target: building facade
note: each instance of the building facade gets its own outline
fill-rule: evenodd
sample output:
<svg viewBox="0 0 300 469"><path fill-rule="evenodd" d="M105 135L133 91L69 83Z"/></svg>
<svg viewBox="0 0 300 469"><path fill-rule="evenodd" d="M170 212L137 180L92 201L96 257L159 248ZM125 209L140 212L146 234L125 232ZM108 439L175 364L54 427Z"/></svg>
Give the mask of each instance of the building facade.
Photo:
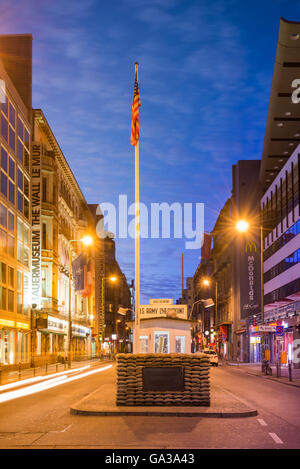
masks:
<svg viewBox="0 0 300 469"><path fill-rule="evenodd" d="M71 336L73 357L91 354L92 329L94 317L94 262L93 247L85 248L80 240L88 234L95 238L94 225L87 203L42 111L35 108L33 112L32 174L32 288L34 309L33 313L36 320L34 352L35 358L46 357L56 359L57 355L67 356L69 348L69 320L71 317L72 325ZM40 186L40 201L35 190ZM87 276L89 284L86 284Z"/></svg>
<svg viewBox="0 0 300 469"><path fill-rule="evenodd" d="M30 276L31 268L30 262L31 230L31 166L30 153L32 128L31 119L31 71L32 39L31 35L14 35L10 36L0 36L0 134L1 154L0 197L0 326L0 365L10 366L19 363L27 362L30 358L31 336L31 280Z"/></svg>
<svg viewBox="0 0 300 469"><path fill-rule="evenodd" d="M264 292L264 323L275 327L273 332L264 333L265 346L270 352L270 358L273 363L279 360L283 352L291 362L293 358L293 344L300 339L299 329L300 321L300 208L299 197L300 163L300 145L294 151L261 199L261 209L263 213L265 226L263 249L264 262L263 266ZM279 324L284 327L281 335L276 334L276 328ZM252 326L252 336L258 335L257 328ZM299 367L298 362L294 365Z"/></svg>
<svg viewBox="0 0 300 469"><path fill-rule="evenodd" d="M93 331L93 352L97 357L101 354L108 354L120 352L128 352L132 351L132 330L127 326L127 322L132 318L133 312L133 285L129 286L127 280L116 259L116 248L112 233L103 232L103 216L101 208L98 204L90 204L89 208L93 217L96 234L95 251L95 315Z"/></svg>

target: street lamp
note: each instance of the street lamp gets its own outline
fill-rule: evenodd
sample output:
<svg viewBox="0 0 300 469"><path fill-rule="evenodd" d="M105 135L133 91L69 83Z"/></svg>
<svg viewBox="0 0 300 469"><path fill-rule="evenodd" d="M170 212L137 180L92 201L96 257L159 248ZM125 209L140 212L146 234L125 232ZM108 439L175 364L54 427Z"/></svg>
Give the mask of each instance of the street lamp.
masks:
<svg viewBox="0 0 300 469"><path fill-rule="evenodd" d="M263 227L261 222L260 224L260 278L261 300L261 309L262 325L264 325L264 293L263 270ZM236 224L236 230L242 233L247 232L250 226L250 224L245 220L239 220ZM261 347L262 363L262 372L266 371L265 370L265 365L264 360L265 356L264 341L264 333L262 330L262 343Z"/></svg>
<svg viewBox="0 0 300 469"><path fill-rule="evenodd" d="M93 242L93 238L89 235L85 235L84 237L78 240L70 240L68 241L69 249L69 303L68 332L68 368L71 368L72 343L72 322L71 299L71 280L72 274L71 276L72 268L72 248L71 250L72 243L76 243L77 242L81 243L86 246L90 246Z"/></svg>

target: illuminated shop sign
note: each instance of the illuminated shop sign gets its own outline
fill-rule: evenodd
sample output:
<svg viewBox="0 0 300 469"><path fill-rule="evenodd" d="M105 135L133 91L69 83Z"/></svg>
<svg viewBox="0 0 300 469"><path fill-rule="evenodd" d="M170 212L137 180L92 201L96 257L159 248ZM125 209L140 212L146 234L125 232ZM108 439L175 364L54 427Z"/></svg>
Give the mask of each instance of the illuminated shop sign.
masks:
<svg viewBox="0 0 300 469"><path fill-rule="evenodd" d="M255 314L259 312L260 302L259 296L260 292L259 284L260 280L259 264L260 260L259 253L259 244L252 240L245 243L245 250L242 256L241 295L242 312L241 317L246 318L247 316Z"/></svg>
<svg viewBox="0 0 300 469"><path fill-rule="evenodd" d="M86 327L72 324L72 335L75 336L80 336L85 337L89 335L90 333L90 329Z"/></svg>
<svg viewBox="0 0 300 469"><path fill-rule="evenodd" d="M32 229L31 257L32 285L32 304L36 304L38 309L41 305L41 154L42 152L40 143L33 142L32 147L32 158L31 179L32 177L31 193L32 209L31 207Z"/></svg>

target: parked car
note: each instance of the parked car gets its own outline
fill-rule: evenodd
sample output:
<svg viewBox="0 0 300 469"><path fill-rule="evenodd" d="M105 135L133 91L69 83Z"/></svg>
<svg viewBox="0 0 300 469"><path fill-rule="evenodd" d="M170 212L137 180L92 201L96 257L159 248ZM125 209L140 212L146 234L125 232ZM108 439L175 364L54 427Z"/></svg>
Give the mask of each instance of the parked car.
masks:
<svg viewBox="0 0 300 469"><path fill-rule="evenodd" d="M204 353L209 355L210 360L210 364L213 366L218 366L218 357L217 353L213 350L204 350Z"/></svg>

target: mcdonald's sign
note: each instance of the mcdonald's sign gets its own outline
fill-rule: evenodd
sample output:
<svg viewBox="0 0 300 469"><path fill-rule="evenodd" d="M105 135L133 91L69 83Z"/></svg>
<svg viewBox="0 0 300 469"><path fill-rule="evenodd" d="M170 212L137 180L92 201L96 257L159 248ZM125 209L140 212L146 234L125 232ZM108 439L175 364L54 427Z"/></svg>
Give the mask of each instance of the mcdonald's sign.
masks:
<svg viewBox="0 0 300 469"><path fill-rule="evenodd" d="M253 238L244 241L246 242L241 246L240 263L241 261L240 268L241 268L240 275L240 290L241 312L241 319L244 319L251 315L259 313L260 307L260 245L258 239Z"/></svg>
<svg viewBox="0 0 300 469"><path fill-rule="evenodd" d="M253 251L257 252L257 246L255 242L253 241L251 242L247 242L245 246L245 250L246 254L247 252L251 252Z"/></svg>

